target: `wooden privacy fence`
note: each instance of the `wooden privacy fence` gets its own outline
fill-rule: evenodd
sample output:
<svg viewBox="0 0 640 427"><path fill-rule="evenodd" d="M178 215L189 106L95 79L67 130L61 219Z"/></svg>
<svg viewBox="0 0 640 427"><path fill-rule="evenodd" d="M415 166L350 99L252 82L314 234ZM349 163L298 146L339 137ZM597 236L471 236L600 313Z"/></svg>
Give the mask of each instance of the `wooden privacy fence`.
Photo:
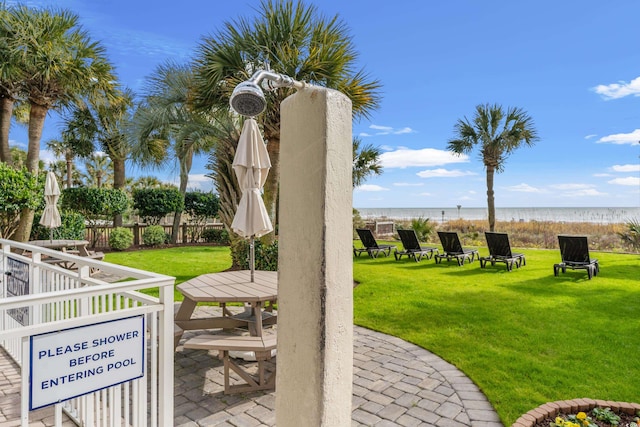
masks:
<svg viewBox="0 0 640 427"><path fill-rule="evenodd" d="M180 225L180 229L176 243L182 244L187 243L200 243L205 241L202 237L202 232L207 229L224 229L223 223L209 223L204 225L192 224L184 224ZM85 230L85 239L89 241L92 247L99 248L109 248L109 238L111 231L115 228L111 225L98 225L96 226L87 226ZM145 229L151 225L142 223L134 223L136 224L123 225L122 228L130 229L132 231L134 238L133 244L136 246L142 244L142 237ZM172 225L165 225L161 224L165 232L170 235L172 231Z"/></svg>

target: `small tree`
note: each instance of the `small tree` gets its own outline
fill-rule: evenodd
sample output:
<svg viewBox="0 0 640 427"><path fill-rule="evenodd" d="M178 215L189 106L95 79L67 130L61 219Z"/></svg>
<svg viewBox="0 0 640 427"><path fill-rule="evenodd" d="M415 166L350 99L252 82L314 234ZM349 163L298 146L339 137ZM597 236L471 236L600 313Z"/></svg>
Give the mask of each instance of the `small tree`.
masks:
<svg viewBox="0 0 640 427"><path fill-rule="evenodd" d="M178 190L174 188L168 189L160 189L152 188L150 189L141 189L133 191L134 207L146 223L153 225L159 224L162 218L169 214L182 211L184 207L184 202L182 196Z"/></svg>
<svg viewBox="0 0 640 427"><path fill-rule="evenodd" d="M4 162L0 164L0 238L7 238L12 235L17 229L19 224L20 214L23 209L35 209L38 205L42 198L41 189L38 185L37 178L32 174L23 168L19 170L14 169Z"/></svg>
<svg viewBox="0 0 640 427"><path fill-rule="evenodd" d="M619 232L618 234L624 243L628 245L633 251L640 251L640 220L636 219L632 219L627 221L626 226L627 226L627 230L623 232Z"/></svg>
<svg viewBox="0 0 640 427"><path fill-rule="evenodd" d="M189 217L189 222L194 225L191 237L192 242L197 242L201 236L208 218L217 217L220 204L218 195L211 193L197 192L188 192L185 194L184 207L184 211Z"/></svg>
<svg viewBox="0 0 640 427"><path fill-rule="evenodd" d="M64 209L71 210L81 213L85 218L91 227L93 232L91 246L94 247L98 239L98 234L97 227L101 221L109 221L116 215L121 214L126 211L129 201L125 192L119 189L77 187L64 189L62 192L62 198L61 205Z"/></svg>

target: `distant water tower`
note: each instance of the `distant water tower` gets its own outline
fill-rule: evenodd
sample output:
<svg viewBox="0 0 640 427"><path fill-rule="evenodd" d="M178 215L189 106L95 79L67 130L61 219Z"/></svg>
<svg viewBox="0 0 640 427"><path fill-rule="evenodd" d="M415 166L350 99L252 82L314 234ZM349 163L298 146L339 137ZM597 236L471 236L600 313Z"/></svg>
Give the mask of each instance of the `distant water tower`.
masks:
<svg viewBox="0 0 640 427"><path fill-rule="evenodd" d="M458 218L460 219L461 216L460 215L461 205L459 204L457 205L458 213Z"/></svg>

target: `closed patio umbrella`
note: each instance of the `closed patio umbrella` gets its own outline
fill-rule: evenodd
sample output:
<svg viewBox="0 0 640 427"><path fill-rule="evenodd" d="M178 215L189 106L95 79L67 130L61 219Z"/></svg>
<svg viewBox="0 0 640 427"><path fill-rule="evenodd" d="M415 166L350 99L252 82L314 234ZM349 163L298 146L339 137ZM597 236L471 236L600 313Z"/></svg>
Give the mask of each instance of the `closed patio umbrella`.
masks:
<svg viewBox="0 0 640 427"><path fill-rule="evenodd" d="M53 240L53 228L61 227L61 218L58 210L57 203L60 195L60 191L55 174L51 171L47 173L44 192L45 206L42 216L40 220L40 224L50 229L50 240Z"/></svg>
<svg viewBox="0 0 640 427"><path fill-rule="evenodd" d="M255 259L254 238L262 236L272 231L273 227L265 207L262 197L261 192L267 177L271 164L268 153L257 123L253 118L245 120L236 151L233 163L233 167L242 191L242 195L235 215L231 225L232 230L244 237L250 237L250 261L251 281L254 281Z"/></svg>

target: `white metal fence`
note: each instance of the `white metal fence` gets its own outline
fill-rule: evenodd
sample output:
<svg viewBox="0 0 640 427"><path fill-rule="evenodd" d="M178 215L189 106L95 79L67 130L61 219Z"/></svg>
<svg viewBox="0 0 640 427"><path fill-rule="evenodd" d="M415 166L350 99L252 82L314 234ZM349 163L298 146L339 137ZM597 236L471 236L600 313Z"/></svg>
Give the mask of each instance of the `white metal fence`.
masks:
<svg viewBox="0 0 640 427"><path fill-rule="evenodd" d="M0 344L22 368L21 409L22 426L29 426L30 371L29 367L30 337L43 334L136 316L144 316L145 333L144 366L142 377L55 404L55 426L62 426L62 411L75 422L83 426L135 426L168 427L173 425L173 298L175 278L107 263L26 244L0 239L0 282L2 286L0 297ZM159 287L159 299L137 291ZM124 279L113 283L98 279L102 273ZM75 266L72 271L49 261L53 258Z"/></svg>

